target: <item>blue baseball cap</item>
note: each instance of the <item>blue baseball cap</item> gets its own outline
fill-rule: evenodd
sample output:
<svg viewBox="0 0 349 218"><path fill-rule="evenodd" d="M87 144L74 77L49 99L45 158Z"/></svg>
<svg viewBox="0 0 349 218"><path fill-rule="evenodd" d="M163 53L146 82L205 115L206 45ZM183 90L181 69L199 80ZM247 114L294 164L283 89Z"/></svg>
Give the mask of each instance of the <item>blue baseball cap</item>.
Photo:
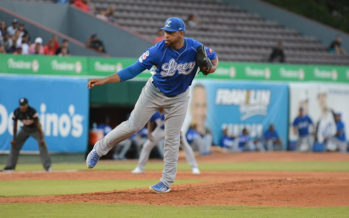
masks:
<svg viewBox="0 0 349 218"><path fill-rule="evenodd" d="M171 17L166 20L163 28L161 28L162 30L170 32L174 32L181 31L185 32L185 24L181 18L175 17Z"/></svg>

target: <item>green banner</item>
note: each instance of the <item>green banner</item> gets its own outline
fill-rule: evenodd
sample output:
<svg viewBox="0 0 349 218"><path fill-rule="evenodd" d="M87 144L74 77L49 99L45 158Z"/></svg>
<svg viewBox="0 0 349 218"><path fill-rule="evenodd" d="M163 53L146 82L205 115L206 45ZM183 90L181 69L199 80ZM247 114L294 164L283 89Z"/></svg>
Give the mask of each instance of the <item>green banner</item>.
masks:
<svg viewBox="0 0 349 218"><path fill-rule="evenodd" d="M1 73L21 74L36 75L77 75L75 76L84 75L88 75L87 62L87 58L79 57L70 57L48 56L40 56L18 55L0 55L0 63L1 61L0 70Z"/></svg>
<svg viewBox="0 0 349 218"><path fill-rule="evenodd" d="M74 56L68 57L46 56L4 55L0 55L0 73L39 75L54 75L77 76L106 76L116 72L134 63L137 59L127 58L98 58L78 57ZM208 76L198 75L199 78L231 80L275 81L300 81L298 82L307 81L340 82L349 83L349 66L310 65L275 64L267 63L248 63L220 62L219 67L215 73ZM148 79L151 75L150 71L145 71L136 77L140 79Z"/></svg>
<svg viewBox="0 0 349 218"><path fill-rule="evenodd" d="M125 58L117 58L119 59L113 58L90 58L89 57L88 62L89 75L98 76L106 76L119 71L126 67L135 63L135 59ZM145 71L136 77L139 78L149 78L151 75L149 71Z"/></svg>

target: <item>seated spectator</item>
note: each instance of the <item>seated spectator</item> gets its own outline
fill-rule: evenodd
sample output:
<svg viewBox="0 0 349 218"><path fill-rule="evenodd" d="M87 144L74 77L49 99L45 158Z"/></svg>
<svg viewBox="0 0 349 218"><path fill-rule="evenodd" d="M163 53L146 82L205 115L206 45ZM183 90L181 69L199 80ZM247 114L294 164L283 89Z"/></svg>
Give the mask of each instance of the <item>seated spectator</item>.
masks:
<svg viewBox="0 0 349 218"><path fill-rule="evenodd" d="M278 135L278 133L276 132L273 124L270 124L268 129L264 132L263 137L264 141L264 145L268 151L278 150L282 150L282 142Z"/></svg>
<svg viewBox="0 0 349 218"><path fill-rule="evenodd" d="M59 47L59 43L57 35L53 35L51 39L49 40L52 40L54 45L53 46L54 50L56 51Z"/></svg>
<svg viewBox="0 0 349 218"><path fill-rule="evenodd" d="M105 53L106 52L105 49L103 42L97 37L97 34L94 34L90 36L87 41L87 47L95 50L99 52Z"/></svg>
<svg viewBox="0 0 349 218"><path fill-rule="evenodd" d="M44 49L42 45L43 41L41 37L37 37L35 40L35 41L29 48L29 53L32 54L36 54L36 55L40 54L44 54Z"/></svg>
<svg viewBox="0 0 349 218"><path fill-rule="evenodd" d="M5 46L0 44L0 54L6 54L6 51Z"/></svg>
<svg viewBox="0 0 349 218"><path fill-rule="evenodd" d="M329 52L331 53L342 54L346 54L346 51L341 47L342 39L339 35L330 45L329 48Z"/></svg>
<svg viewBox="0 0 349 218"><path fill-rule="evenodd" d="M17 43L16 45L19 36L19 32L15 31L17 32L11 36L10 37L8 43L7 53L13 53L15 52L17 48Z"/></svg>
<svg viewBox="0 0 349 218"><path fill-rule="evenodd" d="M4 21L0 21L0 35L3 36L4 36L5 33L7 33L7 29L6 22Z"/></svg>
<svg viewBox="0 0 349 218"><path fill-rule="evenodd" d="M5 32L2 39L3 46L5 47L6 52L8 52L8 51L12 45L12 41L11 36L10 38L7 32Z"/></svg>
<svg viewBox="0 0 349 218"><path fill-rule="evenodd" d="M55 55L54 42L51 40L50 39L44 48L44 54L47 55Z"/></svg>
<svg viewBox="0 0 349 218"><path fill-rule="evenodd" d="M234 136L230 136L228 133L228 129L226 128L224 128L222 132L222 136L220 142L220 147L221 147L226 150L234 152L239 151L238 146L237 140L236 140Z"/></svg>
<svg viewBox="0 0 349 218"><path fill-rule="evenodd" d="M186 21L186 23L190 30L191 29L198 28L200 23L196 15L192 14L190 15L189 15Z"/></svg>
<svg viewBox="0 0 349 218"><path fill-rule="evenodd" d="M239 140L239 150L242 151L255 151L256 149L256 147L253 141L249 135L247 128L243 128L242 133L239 137L238 142Z"/></svg>
<svg viewBox="0 0 349 218"><path fill-rule="evenodd" d="M16 19L15 18L12 22L12 25L7 28L7 32L9 35L10 36L14 35L16 33L17 29L18 20Z"/></svg>
<svg viewBox="0 0 349 218"><path fill-rule="evenodd" d="M29 36L27 35L23 35L22 38L21 44L16 46L21 46L22 48L22 54L25 55L29 54L29 42L28 44L29 40Z"/></svg>
<svg viewBox="0 0 349 218"><path fill-rule="evenodd" d="M282 43L280 41L277 45L277 47L273 48L272 53L271 53L269 58L269 62L281 62L281 63L285 62L285 56Z"/></svg>
<svg viewBox="0 0 349 218"><path fill-rule="evenodd" d="M157 33L157 35L154 41L155 44L165 39L164 33L163 30L160 29Z"/></svg>
<svg viewBox="0 0 349 218"><path fill-rule="evenodd" d="M89 0L75 0L74 5L78 8L83 11L88 12L90 11Z"/></svg>
<svg viewBox="0 0 349 218"><path fill-rule="evenodd" d="M96 18L100 19L107 22L108 21L108 17L106 15L106 11L102 9L99 9L96 15Z"/></svg>
<svg viewBox="0 0 349 218"><path fill-rule="evenodd" d="M17 55L22 55L22 47L20 46L18 47L17 47L15 52L12 54Z"/></svg>
<svg viewBox="0 0 349 218"><path fill-rule="evenodd" d="M21 22L18 26L18 31L20 32L20 36L22 39L23 35L28 35L28 36L30 39L28 31L26 30L24 24L22 23Z"/></svg>
<svg viewBox="0 0 349 218"><path fill-rule="evenodd" d="M68 48L69 44L69 41L65 39L62 42L61 47L57 48L55 52L56 55L65 56L70 55L70 52Z"/></svg>
<svg viewBox="0 0 349 218"><path fill-rule="evenodd" d="M113 18L113 14L115 13L116 9L114 8L107 8L105 14L105 15L108 19L108 21L113 22L114 21Z"/></svg>

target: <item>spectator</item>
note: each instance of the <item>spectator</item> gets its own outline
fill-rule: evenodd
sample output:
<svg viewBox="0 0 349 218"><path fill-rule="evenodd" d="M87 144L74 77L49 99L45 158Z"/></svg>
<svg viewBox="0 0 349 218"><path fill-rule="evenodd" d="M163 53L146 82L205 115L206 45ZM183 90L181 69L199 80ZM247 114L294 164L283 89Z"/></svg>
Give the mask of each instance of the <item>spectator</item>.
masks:
<svg viewBox="0 0 349 218"><path fill-rule="evenodd" d="M190 14L187 19L186 22L186 23L190 30L191 29L198 28L200 23L196 15L192 14Z"/></svg>
<svg viewBox="0 0 349 218"><path fill-rule="evenodd" d="M222 132L222 136L220 142L220 146L224 149L229 151L233 151L234 152L239 151L238 146L237 140L236 140L234 136L229 135L228 130L227 128L224 128Z"/></svg>
<svg viewBox="0 0 349 218"><path fill-rule="evenodd" d="M4 46L6 51L8 51L12 45L12 40L9 36L7 32L5 32L3 36L2 43L3 41L3 46Z"/></svg>
<svg viewBox="0 0 349 218"><path fill-rule="evenodd" d="M90 36L87 41L87 47L95 50L99 52L105 53L106 52L104 46L103 42L99 39L98 40L97 34L94 34Z"/></svg>
<svg viewBox="0 0 349 218"><path fill-rule="evenodd" d="M22 36L24 35L28 35L29 37L29 34L27 30L26 31L25 27L23 23L20 23L18 27L18 31L20 32L20 38L24 37Z"/></svg>
<svg viewBox="0 0 349 218"><path fill-rule="evenodd" d="M78 8L83 11L88 12L90 11L89 0L75 0L74 5Z"/></svg>
<svg viewBox="0 0 349 218"><path fill-rule="evenodd" d="M271 53L269 58L269 62L281 62L281 63L285 62L285 56L282 43L280 42L278 42L277 47L273 48L272 53Z"/></svg>
<svg viewBox="0 0 349 218"><path fill-rule="evenodd" d="M65 56L70 55L70 52L68 48L69 44L69 41L65 39L62 42L61 47L58 47L55 52L56 55Z"/></svg>
<svg viewBox="0 0 349 218"><path fill-rule="evenodd" d="M12 25L7 28L7 32L9 35L10 36L14 35L16 33L17 29L18 20L16 19L15 18L12 22Z"/></svg>
<svg viewBox="0 0 349 218"><path fill-rule="evenodd" d="M280 138L279 137L278 133L276 132L273 124L270 124L268 129L264 132L263 137L264 141L264 145L268 151L278 150L282 150L282 142Z"/></svg>
<svg viewBox="0 0 349 218"><path fill-rule="evenodd" d="M165 39L164 33L163 30L160 29L157 33L157 35L154 41L155 44Z"/></svg>
<svg viewBox="0 0 349 218"><path fill-rule="evenodd" d="M106 11L105 11L101 9L99 9L96 15L96 18L100 19L107 22L108 21L108 17L106 15Z"/></svg>
<svg viewBox="0 0 349 218"><path fill-rule="evenodd" d="M15 52L12 54L17 55L22 55L22 47L20 46L18 47L17 47Z"/></svg>
<svg viewBox="0 0 349 218"><path fill-rule="evenodd" d="M54 44L53 47L55 51L59 48L59 44L57 35L53 35L51 39L49 40L52 40Z"/></svg>
<svg viewBox="0 0 349 218"><path fill-rule="evenodd" d="M19 37L19 33L17 30L15 34L14 34L10 37L8 46L10 47L7 48L7 52L10 53L14 53L16 50L17 46L16 44Z"/></svg>
<svg viewBox="0 0 349 218"><path fill-rule="evenodd" d="M329 52L331 53L342 54L346 54L346 51L341 47L342 39L339 35L330 45L329 48Z"/></svg>
<svg viewBox="0 0 349 218"><path fill-rule="evenodd" d="M42 45L43 41L41 37L37 37L35 40L35 41L29 48L29 53L32 54L44 54L44 49Z"/></svg>
<svg viewBox="0 0 349 218"><path fill-rule="evenodd" d="M0 44L0 54L6 54L6 51L5 46Z"/></svg>
<svg viewBox="0 0 349 218"><path fill-rule="evenodd" d="M51 40L53 39L49 40L47 44L44 48L44 54L47 55L55 55L54 43L55 42Z"/></svg>
<svg viewBox="0 0 349 218"><path fill-rule="evenodd" d="M23 35L22 37L22 41L20 46L22 47L22 54L26 55L29 54L29 43L28 45L29 40L29 36L27 35Z"/></svg>
<svg viewBox="0 0 349 218"><path fill-rule="evenodd" d="M255 151L256 149L256 147L253 141L249 135L247 128L243 128L242 133L239 137L238 142L239 140L239 150L242 151Z"/></svg>
<svg viewBox="0 0 349 218"><path fill-rule="evenodd" d="M61 50L61 52L57 55L60 56L70 56L69 52L67 48L63 47Z"/></svg>
<svg viewBox="0 0 349 218"><path fill-rule="evenodd" d="M112 17L116 10L115 8L107 8L105 14L105 15L108 19L108 21L113 22L113 17Z"/></svg>
<svg viewBox="0 0 349 218"><path fill-rule="evenodd" d="M6 32L7 34L7 29L6 22L5 21L1 21L0 24L0 35L3 37Z"/></svg>
<svg viewBox="0 0 349 218"><path fill-rule="evenodd" d="M300 151L308 151L312 148L312 144L310 134L310 128L313 128L313 122L311 118L308 115L304 114L304 110L301 106L301 108L299 108L299 115L294 119L293 124L293 128L294 134L298 135L297 146L297 150Z"/></svg>

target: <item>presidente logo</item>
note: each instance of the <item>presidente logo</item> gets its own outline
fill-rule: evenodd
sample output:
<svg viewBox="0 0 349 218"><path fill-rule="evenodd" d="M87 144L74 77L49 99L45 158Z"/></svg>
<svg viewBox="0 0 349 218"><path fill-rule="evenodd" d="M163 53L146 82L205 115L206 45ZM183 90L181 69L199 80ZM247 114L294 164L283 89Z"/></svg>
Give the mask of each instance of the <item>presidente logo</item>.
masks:
<svg viewBox="0 0 349 218"><path fill-rule="evenodd" d="M68 106L68 113L64 113L60 114L47 112L47 107L45 103L42 103L40 106L39 116L40 120L45 136L49 136L58 137L58 136L65 137L71 136L77 138L81 137L83 133L83 115L76 113L75 108L72 104ZM7 109L4 105L0 104L0 135L4 134L7 130L9 134L13 135L13 124L12 117L13 113L8 113Z"/></svg>
<svg viewBox="0 0 349 218"><path fill-rule="evenodd" d="M257 115L267 115L267 109L270 103L271 94L271 90L262 90L252 89L248 90L244 89L225 89L224 88L216 90L216 105L235 105L239 106L239 108L241 115L241 120L244 120L250 117Z"/></svg>
<svg viewBox="0 0 349 218"><path fill-rule="evenodd" d="M55 59L51 62L51 66L53 70L62 71L75 71L76 73L80 73L82 70L82 65L80 61L73 62L59 61Z"/></svg>
<svg viewBox="0 0 349 218"><path fill-rule="evenodd" d="M271 75L271 71L270 68L266 67L267 68L259 68L253 67L247 66L249 67L245 67L245 70L246 76L251 77L257 78L255 77L261 78L270 79Z"/></svg>
<svg viewBox="0 0 349 218"><path fill-rule="evenodd" d="M100 72L109 72L114 73L119 71L123 69L123 67L121 63L113 64L106 63L102 63L98 61L97 60L94 64L94 67L95 71Z"/></svg>
<svg viewBox="0 0 349 218"><path fill-rule="evenodd" d="M16 60L12 58L9 58L7 62L8 63L8 67L9 69L26 70L32 70L33 72L37 72L39 70L40 66L39 61L35 59L31 61L20 60Z"/></svg>
<svg viewBox="0 0 349 218"><path fill-rule="evenodd" d="M335 69L331 70L327 70L316 68L314 70L314 76L317 78L324 79L328 79L337 80L338 78L338 74L336 70Z"/></svg>
<svg viewBox="0 0 349 218"><path fill-rule="evenodd" d="M295 79L304 80L305 74L303 69L302 68L296 69L292 70L294 69L286 69L283 67L280 68L280 73L281 77L286 78Z"/></svg>

